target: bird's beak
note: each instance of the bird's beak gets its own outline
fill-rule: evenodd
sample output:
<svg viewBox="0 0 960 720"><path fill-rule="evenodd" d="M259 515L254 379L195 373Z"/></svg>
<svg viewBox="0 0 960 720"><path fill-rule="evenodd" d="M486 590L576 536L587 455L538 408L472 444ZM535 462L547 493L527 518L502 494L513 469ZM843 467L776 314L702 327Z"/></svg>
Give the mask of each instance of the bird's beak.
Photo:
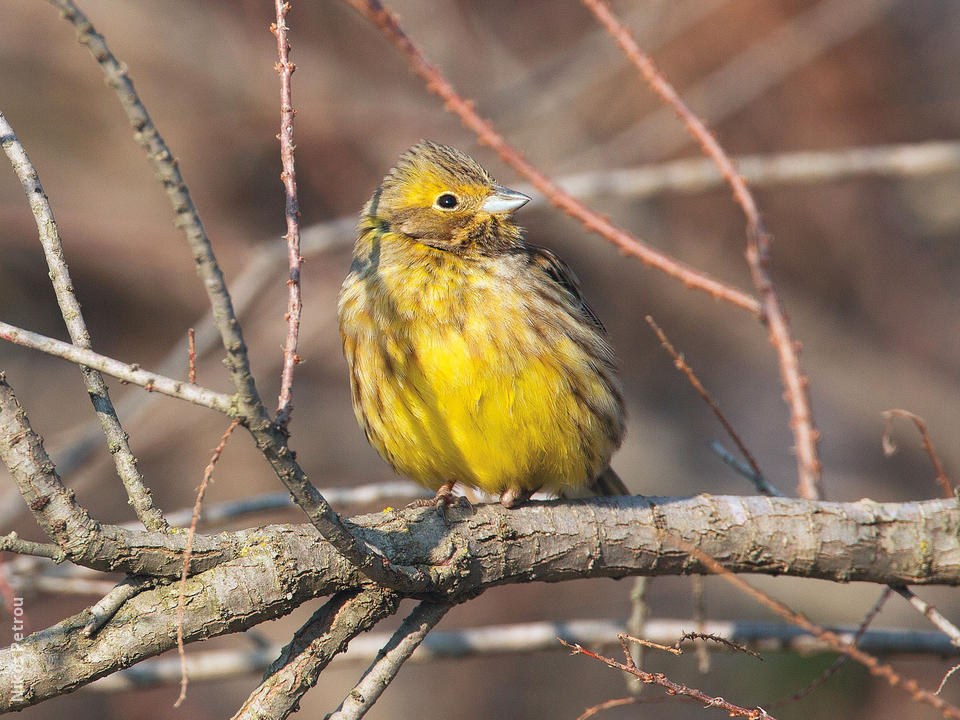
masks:
<svg viewBox="0 0 960 720"><path fill-rule="evenodd" d="M528 202L532 198L522 193L496 184L493 188L493 193L486 199L481 207L482 211L492 214L510 212L517 210Z"/></svg>

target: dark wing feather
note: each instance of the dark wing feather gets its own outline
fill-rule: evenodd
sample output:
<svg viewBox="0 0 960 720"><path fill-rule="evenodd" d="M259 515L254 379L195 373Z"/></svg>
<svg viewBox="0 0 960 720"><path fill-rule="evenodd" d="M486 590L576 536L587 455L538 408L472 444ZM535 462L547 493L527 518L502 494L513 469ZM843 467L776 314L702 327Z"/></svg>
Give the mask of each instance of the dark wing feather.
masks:
<svg viewBox="0 0 960 720"><path fill-rule="evenodd" d="M534 245L527 245L526 248L531 265L546 275L571 296L585 316L600 330L606 334L606 329L600 320L584 299L579 280L571 268L551 251L543 247Z"/></svg>

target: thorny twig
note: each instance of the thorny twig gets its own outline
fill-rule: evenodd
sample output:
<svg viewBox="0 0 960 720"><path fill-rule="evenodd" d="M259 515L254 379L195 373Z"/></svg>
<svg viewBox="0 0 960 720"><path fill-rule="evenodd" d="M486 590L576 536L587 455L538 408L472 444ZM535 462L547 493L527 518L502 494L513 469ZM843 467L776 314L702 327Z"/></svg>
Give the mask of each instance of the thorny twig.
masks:
<svg viewBox="0 0 960 720"><path fill-rule="evenodd" d="M628 650L624 647L626 663L619 662L612 658L603 656L588 650L577 644L570 644L559 638L559 642L570 649L572 654L582 654L599 661L613 668L632 674L646 684L656 685L665 689L668 694L688 697L704 704L705 707L713 707L724 710L732 717L741 717L757 720L764 718L775 719L759 707L750 709L733 704L721 697L710 696L695 688L691 688L671 680L662 673L651 673L638 669L634 664Z"/></svg>
<svg viewBox="0 0 960 720"><path fill-rule="evenodd" d="M791 416L790 426L794 435L798 469L798 494L807 499L818 499L822 496L821 469L816 447L819 435L813 425L806 379L801 370L798 356L799 346L793 339L786 316L782 309L769 272L770 258L770 237L764 227L754 199L746 183L737 171L732 161L700 119L687 107L671 85L639 47L628 30L615 16L603 0L582 0L618 43L654 91L685 123L689 132L700 144L705 154L713 160L733 190L734 197L747 219L747 260L755 286L760 295L761 310L760 317L768 327L770 338L777 352L782 380Z"/></svg>
<svg viewBox="0 0 960 720"><path fill-rule="evenodd" d="M853 644L842 641L837 634L818 625L802 614L793 610L781 601L770 596L724 568L712 558L694 548L690 548L690 552L712 571L758 602L790 622L817 636L836 651L849 656L866 667L871 674L886 679L891 686L898 687L909 693L914 701L924 703L940 711L943 717L960 720L960 709L921 687L916 681L898 674L889 664L883 663L873 656L862 651Z"/></svg>
<svg viewBox="0 0 960 720"><path fill-rule="evenodd" d="M300 214L297 192L293 135L295 111L292 104L291 77L296 68L289 58L290 47L287 36L286 18L290 8L289 2L275 0L276 22L271 25L271 30L276 37L278 49L278 61L275 67L280 77L281 101L281 127L278 136L280 142L282 169L281 177L284 187L286 227L287 231L284 237L288 250L289 276L287 281L288 299L286 318L288 327L283 354L283 366L276 421L282 428L288 425L292 410L292 389L294 369L300 360L297 351L302 304L301 293L301 267L304 260L300 253Z"/></svg>

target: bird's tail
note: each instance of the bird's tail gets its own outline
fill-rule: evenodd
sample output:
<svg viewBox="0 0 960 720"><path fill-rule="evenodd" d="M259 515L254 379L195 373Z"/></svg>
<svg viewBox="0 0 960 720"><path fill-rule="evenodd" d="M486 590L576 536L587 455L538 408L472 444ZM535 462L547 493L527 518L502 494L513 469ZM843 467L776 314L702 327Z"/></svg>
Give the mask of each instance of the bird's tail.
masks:
<svg viewBox="0 0 960 720"><path fill-rule="evenodd" d="M558 496L567 499L574 499L599 496L627 496L633 494L618 475L611 467L607 466L593 482L588 485L577 488L563 488L558 492Z"/></svg>
<svg viewBox="0 0 960 720"><path fill-rule="evenodd" d="M600 496L623 496L632 494L625 484L615 471L609 465L594 481L590 487L594 494Z"/></svg>

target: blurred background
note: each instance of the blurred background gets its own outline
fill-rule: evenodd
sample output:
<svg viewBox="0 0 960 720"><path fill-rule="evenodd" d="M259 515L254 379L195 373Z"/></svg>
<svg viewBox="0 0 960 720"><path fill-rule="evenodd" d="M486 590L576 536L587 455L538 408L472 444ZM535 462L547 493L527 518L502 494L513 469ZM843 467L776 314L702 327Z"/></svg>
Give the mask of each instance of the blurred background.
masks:
<svg viewBox="0 0 960 720"><path fill-rule="evenodd" d="M831 181L759 185L755 193L774 242L774 277L804 351L828 499L893 501L937 497L933 471L912 426L896 425L897 455L882 456L883 410L899 406L923 415L948 474L960 480L960 201L960 171L901 177L866 175ZM612 4L694 110L707 120L731 155L763 154L960 139L960 4L930 0L644 0ZM71 271L98 352L156 369L172 350L181 358L171 374L187 376L186 329L197 324L207 305L186 243L101 71L48 3L0 0L0 106L35 162L59 222ZM241 0L138 2L86 0L82 7L129 71L150 113L178 159L227 277L265 281L242 318L261 392L271 405L278 391L285 308L285 269L249 270L285 233L278 147L279 99L272 3ZM708 448L713 439L729 444L709 410L677 371L642 318L653 315L713 394L774 485L792 495L797 472L775 356L760 323L637 263L543 203L518 214L532 242L552 247L574 267L621 357L629 411L628 438L612 465L635 491L651 495L755 492ZM699 155L670 111L663 109L616 46L578 2L395 0L392 4L409 35L496 127L550 176L640 167ZM454 145L476 156L503 185L521 181L440 105L382 36L341 1L295 3L291 14L298 179L304 227L356 214L402 150L423 137ZM586 707L626 693L619 673L561 651L406 665L369 718L575 718ZM349 264L352 230L342 225L305 264L304 312L291 444L318 487L336 487L396 479L355 426L337 328L335 297ZM726 187L637 197L605 190L584 199L623 227L688 264L752 292L744 254L744 222ZM166 511L191 505L205 465L226 424L222 416L159 397L125 424L147 482ZM0 169L0 319L39 332L66 339L27 204L13 172ZM448 614L438 629L540 620L625 619L630 583L599 580L498 588ZM59 465L93 415L76 369L60 360L0 343L0 365ZM649 668L742 705L766 707L814 679L833 657L768 655L764 664L745 656L715 655L712 672L700 677L692 655L651 657ZM256 675L191 686L186 706L174 712L175 687L104 695L88 690L27 709L24 718L140 716L148 701L154 718L214 718L232 714L260 679ZM782 718L894 718L935 716L851 663L812 696L773 713ZM873 586L754 577L755 582L822 623L857 624L881 591ZM133 518L102 442L84 463L66 467L65 480L100 521L119 522ZM207 503L276 491L279 485L247 436L237 432L220 462ZM357 679L363 663L330 668L302 703L305 718L331 711ZM706 604L711 619L769 620L769 614L713 577L706 579ZM655 579L648 600L652 617L684 618L693 613L689 578ZM93 597L34 595L25 600L31 627L38 630L95 601ZM0 470L0 531L41 539L4 470ZM607 711L602 717L694 718L709 710L676 703ZM951 662L936 658L897 658L895 667L933 689ZM928 629L923 619L895 596L874 625ZM257 629L268 640L284 643L317 604ZM229 391L218 351L199 364L199 383ZM921 593L956 621L960 607L955 590L933 588ZM188 646L187 652L252 646L248 637L234 636ZM239 525L302 520L291 511L240 519ZM143 393L112 382L115 400ZM943 695L960 703L960 681L951 682ZM384 506L338 508L350 514Z"/></svg>

